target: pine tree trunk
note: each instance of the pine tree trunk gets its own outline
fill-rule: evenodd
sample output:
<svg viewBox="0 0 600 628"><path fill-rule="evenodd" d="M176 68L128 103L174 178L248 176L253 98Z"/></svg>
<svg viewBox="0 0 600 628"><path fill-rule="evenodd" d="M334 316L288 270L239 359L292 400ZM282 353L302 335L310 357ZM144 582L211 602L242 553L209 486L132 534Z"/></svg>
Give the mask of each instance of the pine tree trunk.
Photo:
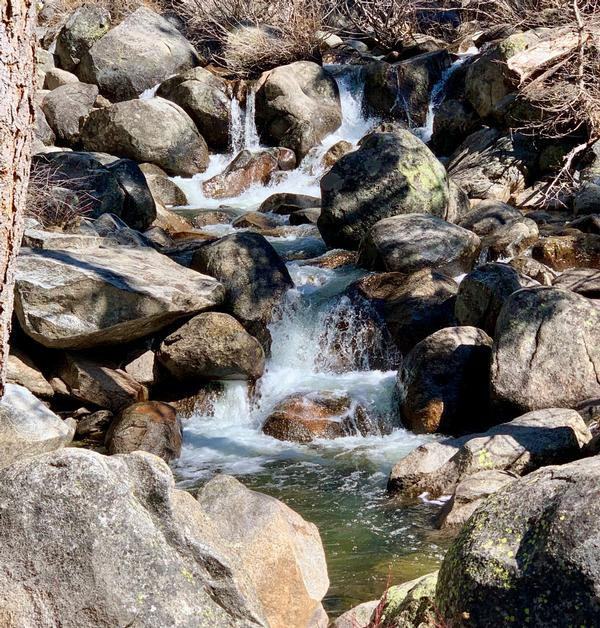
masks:
<svg viewBox="0 0 600 628"><path fill-rule="evenodd" d="M14 266L22 235L23 219L30 164L31 138L34 111L33 102L33 79L35 71L35 8L33 0L0 0L0 396L3 394L13 302Z"/></svg>

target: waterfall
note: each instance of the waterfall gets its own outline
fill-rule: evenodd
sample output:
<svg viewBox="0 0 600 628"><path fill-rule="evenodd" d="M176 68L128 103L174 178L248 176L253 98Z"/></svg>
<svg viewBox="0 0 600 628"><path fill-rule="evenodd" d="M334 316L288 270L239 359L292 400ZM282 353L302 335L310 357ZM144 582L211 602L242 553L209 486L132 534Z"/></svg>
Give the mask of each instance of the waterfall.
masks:
<svg viewBox="0 0 600 628"><path fill-rule="evenodd" d="M256 125L255 115L256 109L256 93L253 87L247 92L246 108L244 124L244 134L245 148L248 150L255 150L260 147L260 143Z"/></svg>
<svg viewBox="0 0 600 628"><path fill-rule="evenodd" d="M234 156L244 149L252 151L260 148L260 143L255 120L255 109L256 93L254 89L250 89L247 94L246 101L246 109L242 108L239 101L235 96L231 98L230 132L232 155Z"/></svg>

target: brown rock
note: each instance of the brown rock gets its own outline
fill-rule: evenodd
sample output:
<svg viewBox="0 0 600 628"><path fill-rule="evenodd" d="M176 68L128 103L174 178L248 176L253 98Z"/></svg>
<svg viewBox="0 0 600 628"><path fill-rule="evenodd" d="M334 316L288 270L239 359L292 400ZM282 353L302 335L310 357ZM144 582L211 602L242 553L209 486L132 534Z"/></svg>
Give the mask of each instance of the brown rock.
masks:
<svg viewBox="0 0 600 628"><path fill-rule="evenodd" d="M8 358L7 373L7 382L23 386L36 396L42 398L51 398L54 394L53 389L40 370L29 357L17 349L12 349Z"/></svg>
<svg viewBox="0 0 600 628"><path fill-rule="evenodd" d="M244 214L233 221L232 226L236 228L243 228L252 230L257 232L261 232L265 229L270 229L279 226L280 222L272 217L268 216L263 213L251 211Z"/></svg>
<svg viewBox="0 0 600 628"><path fill-rule="evenodd" d="M328 149L322 160L323 166L327 169L331 168L342 156L354 150L354 146L348 141L343 140L338 142Z"/></svg>
<svg viewBox="0 0 600 628"><path fill-rule="evenodd" d="M341 249L334 249L318 257L305 260L302 264L329 269L336 269L348 265L352 265L356 264L358 255L356 251L348 251Z"/></svg>
<svg viewBox="0 0 600 628"><path fill-rule="evenodd" d="M562 271L567 269L584 267L600 269L600 235L592 234L582 234L578 235L554 236L541 239L533 248L532 255L534 259L546 265L555 270Z"/></svg>
<svg viewBox="0 0 600 628"><path fill-rule="evenodd" d="M316 207L320 206L321 202L320 198L306 195L291 193L276 193L267 198L261 205L259 209L260 212L267 212L285 215L289 214L300 209Z"/></svg>

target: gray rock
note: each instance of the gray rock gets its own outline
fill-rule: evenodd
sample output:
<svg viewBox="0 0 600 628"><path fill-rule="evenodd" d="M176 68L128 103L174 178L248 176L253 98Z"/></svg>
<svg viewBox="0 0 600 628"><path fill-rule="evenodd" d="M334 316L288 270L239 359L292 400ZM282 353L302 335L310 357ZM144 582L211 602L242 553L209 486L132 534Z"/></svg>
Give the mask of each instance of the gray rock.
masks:
<svg viewBox="0 0 600 628"><path fill-rule="evenodd" d="M34 132L35 138L45 146L52 146L56 140L56 136L49 124L41 107L37 106L35 107Z"/></svg>
<svg viewBox="0 0 600 628"><path fill-rule="evenodd" d="M227 82L203 68L197 67L164 81L158 89L157 94L178 104L192 119L209 146L215 150L224 152L228 149L230 140L229 133L231 118L229 91Z"/></svg>
<svg viewBox="0 0 600 628"><path fill-rule="evenodd" d="M145 386L150 386L154 385L156 377L155 374L156 364L155 353L149 349L137 355L123 366L124 371L137 382Z"/></svg>
<svg viewBox="0 0 600 628"><path fill-rule="evenodd" d="M523 218L523 214L517 209L506 203L495 200L485 200L479 202L473 209L459 220L458 224L463 227L472 231L481 237L489 236L493 234L503 227L517 222Z"/></svg>
<svg viewBox="0 0 600 628"><path fill-rule="evenodd" d="M526 252L528 248L537 243L539 236L539 229L535 221L525 217L517 221L500 227L490 235L482 238L482 257L491 261L500 260L505 261Z"/></svg>
<svg viewBox="0 0 600 628"><path fill-rule="evenodd" d="M321 207L316 207L312 208L301 209L296 211L290 214L289 220L291 225L313 224L317 224L321 213Z"/></svg>
<svg viewBox="0 0 600 628"><path fill-rule="evenodd" d="M84 439L104 444L106 433L114 417L112 412L105 410L99 410L77 421L76 433L77 439Z"/></svg>
<svg viewBox="0 0 600 628"><path fill-rule="evenodd" d="M402 398L400 407L403 424L416 433L431 433L438 432L458 434L480 430L485 424L489 400L488 383L492 341L486 333L473 327L450 327L438 331L416 344L407 356L398 375L398 387Z"/></svg>
<svg viewBox="0 0 600 628"><path fill-rule="evenodd" d="M78 83L68 83L54 89L45 96L41 106L48 122L59 140L68 144L77 144L80 138L80 126L93 109L98 92L98 88L94 85L76 82Z"/></svg>
<svg viewBox="0 0 600 628"><path fill-rule="evenodd" d="M502 416L508 416L531 410L552 407L575 407L587 399L600 397L600 310L589 300L568 290L545 287L522 289L509 297L499 315L495 333L491 374L491 386L492 398Z"/></svg>
<svg viewBox="0 0 600 628"><path fill-rule="evenodd" d="M362 142L359 149L342 157L321 180L322 212L318 222L320 232L329 247L357 249L361 240L371 227L381 219L408 213L427 213L442 218L446 218L449 202L448 179L444 168L427 147L409 131L400 131L393 133L374 133Z"/></svg>
<svg viewBox="0 0 600 628"><path fill-rule="evenodd" d="M141 162L150 162L156 164L172 175L190 176L205 170L208 164L208 150L204 140L187 114L172 102L158 98L146 100L131 100L93 111L87 119L81 133L81 137L86 150L107 152Z"/></svg>
<svg viewBox="0 0 600 628"><path fill-rule="evenodd" d="M21 326L27 334L45 346L56 348L85 348L99 345L126 342L151 334L182 317L192 315L219 305L224 297L224 288L218 281L182 267L151 249L121 248L98 248L80 252L22 250L16 263L15 310Z"/></svg>
<svg viewBox="0 0 600 628"><path fill-rule="evenodd" d="M269 145L286 147L295 151L299 161L315 146L341 125L342 119L338 88L334 79L318 64L307 61L301 61L278 67L263 74L258 81L259 87L256 94L256 122L262 140Z"/></svg>
<svg viewBox="0 0 600 628"><path fill-rule="evenodd" d="M433 124L433 131L430 143L436 154L451 155L456 149L469 135L477 130L481 123L478 116L469 103L451 98L446 100L436 109Z"/></svg>
<svg viewBox="0 0 600 628"><path fill-rule="evenodd" d="M6 467L21 459L57 449L67 445L72 441L74 434L74 428L56 415L50 410L26 388L20 385L7 382L4 394L0 402L0 467Z"/></svg>
<svg viewBox="0 0 600 628"><path fill-rule="evenodd" d="M174 181L166 176L155 174L145 174L146 182L155 201L163 205L179 206L189 204L185 193Z"/></svg>
<svg viewBox="0 0 600 628"><path fill-rule="evenodd" d="M395 216L381 220L371 227L361 242L359 250L358 264L370 270L391 271L410 273L425 269L437 270L451 276L455 276L470 271L479 254L480 240L478 236L469 231L435 216L414 213Z"/></svg>
<svg viewBox="0 0 600 628"><path fill-rule="evenodd" d="M542 285L551 286L558 273L554 271L540 262L524 255L521 255L508 262L513 267L522 275L526 276Z"/></svg>
<svg viewBox="0 0 600 628"><path fill-rule="evenodd" d="M119 417L113 421L106 435L106 445L110 454L122 454L143 451L153 454L168 462L179 457L182 445L182 428L174 407L166 403L151 401L145 401L128 406L123 409Z"/></svg>
<svg viewBox="0 0 600 628"><path fill-rule="evenodd" d="M61 250L65 251L70 250L74 251L89 250L89 248L94 248L102 244L102 239L97 235L85 235L61 232L62 231L45 231L41 229L26 229L23 235L22 246L29 248L48 250Z"/></svg>
<svg viewBox="0 0 600 628"><path fill-rule="evenodd" d="M158 349L157 358L176 380L221 379L258 379L263 373L265 361L264 352L260 343L244 329L236 319L226 313L208 312L196 316L165 338Z"/></svg>
<svg viewBox="0 0 600 628"><path fill-rule="evenodd" d="M35 55L36 69L35 76L36 87L41 90L43 87L45 80L45 74L51 69L55 67L54 58L53 54L43 48L37 47Z"/></svg>
<svg viewBox="0 0 600 628"><path fill-rule="evenodd" d="M321 205L321 198L306 195L291 193L280 193L282 192L271 195L262 203L258 211L262 212L280 214L285 215L290 214L300 209L318 207Z"/></svg>
<svg viewBox="0 0 600 628"><path fill-rule="evenodd" d="M44 86L44 90L53 90L63 85L80 82L79 81L78 77L70 72L57 68L53 68L45 73Z"/></svg>
<svg viewBox="0 0 600 628"><path fill-rule="evenodd" d="M75 10L69 17L57 36L55 53L59 60L62 68L69 71L74 71L79 63L82 57L91 47L100 38L109 30L111 21L110 13L105 7L90 5L83 5Z"/></svg>
<svg viewBox="0 0 600 628"><path fill-rule="evenodd" d="M137 97L145 90L152 87L173 75L189 69L198 64L199 58L192 45L169 22L146 7L140 7L117 26L97 40L82 56L77 72L81 80L98 85L102 94L111 100L122 101Z"/></svg>
<svg viewBox="0 0 600 628"><path fill-rule="evenodd" d="M24 353L11 346L11 351L7 361L7 371L6 376L9 383L16 384L24 387L36 396L42 398L51 398L54 393L52 387L46 379L41 371L29 357Z"/></svg>
<svg viewBox="0 0 600 628"><path fill-rule="evenodd" d="M0 532L1 559L4 569L1 576L0 623L8 628L38 625L61 625L67 628L90 628L100 626L124 626L138 623L149 628L162 628L166 626L248 628L268 625L252 585L237 566L235 556L227 553L219 539L218 524L210 520L192 496L175 489L171 471L159 458L144 452L108 457L87 450L70 448L20 461L0 473L0 501L4 524Z"/></svg>
<svg viewBox="0 0 600 628"><path fill-rule="evenodd" d="M436 597L442 617L449 618L468 614L470 623L476 626L494 625L500 627L531 625L558 628L566 625L591 626L599 623L598 590L599 539L595 523L598 516L598 502L590 497L595 494L600 478L600 459L596 456L567 465L544 468L511 484L488 499L469 520L450 548L441 566Z"/></svg>
<svg viewBox="0 0 600 628"><path fill-rule="evenodd" d="M371 620L372 613L379 604L379 600L374 600L362 603L339 616L333 623L332 628L368 628Z"/></svg>
<svg viewBox="0 0 600 628"><path fill-rule="evenodd" d="M281 502L271 497L247 489L237 480L228 476L218 475L204 486L199 492L197 498L204 512L219 531L221 539L230 553L235 556L237 569L246 571L263 604L266 617L271 627L314 626L311 622L316 615L322 614L321 601L329 587L325 556L318 530Z"/></svg>
<svg viewBox="0 0 600 628"><path fill-rule="evenodd" d="M554 287L573 291L586 297L592 299L600 299L600 270L585 268L578 268L565 271L556 278L553 283Z"/></svg>

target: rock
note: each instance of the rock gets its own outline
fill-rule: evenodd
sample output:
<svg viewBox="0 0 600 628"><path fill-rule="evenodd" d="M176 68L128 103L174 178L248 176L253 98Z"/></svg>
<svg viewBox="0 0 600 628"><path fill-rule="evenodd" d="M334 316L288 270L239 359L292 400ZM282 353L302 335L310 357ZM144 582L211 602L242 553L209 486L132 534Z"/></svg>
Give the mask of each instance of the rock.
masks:
<svg viewBox="0 0 600 628"><path fill-rule="evenodd" d="M592 299L600 299L600 271L595 269L580 268L566 271L560 274L553 282L554 287L573 291L586 297Z"/></svg>
<svg viewBox="0 0 600 628"><path fill-rule="evenodd" d="M392 133L375 133L363 141L359 149L342 157L321 180L322 212L318 222L320 232L328 246L354 249L358 248L360 241L373 225L382 219L409 213L427 213L445 219L449 201L448 179L444 168L424 144L408 131Z"/></svg>
<svg viewBox="0 0 600 628"><path fill-rule="evenodd" d="M104 444L106 434L114 417L113 413L107 410L100 410L82 418L77 422L76 437L80 439L92 441Z"/></svg>
<svg viewBox="0 0 600 628"><path fill-rule="evenodd" d="M398 386L402 396L400 409L403 422L406 427L417 433L429 433L440 432L454 434L472 432L483 426L489 401L488 383L492 341L486 333L473 327L450 327L438 331L416 344L407 356L398 377Z"/></svg>
<svg viewBox="0 0 600 628"><path fill-rule="evenodd" d="M80 82L77 76L68 71L57 68L52 68L45 74L44 85L44 89L49 90L53 90L63 85Z"/></svg>
<svg viewBox="0 0 600 628"><path fill-rule="evenodd" d="M258 379L263 373L265 362L264 352L259 342L245 331L244 327L233 317L225 313L207 312L196 316L165 338L161 344L156 357L176 380L221 379Z"/></svg>
<svg viewBox="0 0 600 628"><path fill-rule="evenodd" d="M442 49L436 51L415 56L395 64L376 62L367 65L365 69L365 103L369 111L376 115L401 119L419 126L425 123L432 89L440 80L444 71L450 66L451 62L447 50Z"/></svg>
<svg viewBox="0 0 600 628"><path fill-rule="evenodd" d="M563 271L568 269L585 267L589 268L600 269L600 235L588 233L573 235L543 237L532 249L532 255L534 259L557 271Z"/></svg>
<svg viewBox="0 0 600 628"><path fill-rule="evenodd" d="M151 162L161 167L171 175L191 176L206 169L208 162L208 151L206 143L187 114L175 104L159 98L144 100L132 100L118 103L110 107L94 110L88 117L81 132L81 138L86 150L106 152L140 162Z"/></svg>
<svg viewBox="0 0 600 628"><path fill-rule="evenodd" d="M298 161L302 160L312 147L318 145L328 135L338 128L342 121L338 87L334 79L327 71L317 64L309 61L298 61L263 73L257 82L259 86L256 95L256 124L262 141L269 145L288 147L295 151Z"/></svg>
<svg viewBox="0 0 600 628"><path fill-rule="evenodd" d="M104 247L115 246L123 246L144 248L153 246L149 240L141 233L127 226L127 224L114 214L104 214L92 222L92 224L87 226L94 228L92 229L103 238L102 243Z"/></svg>
<svg viewBox="0 0 600 628"><path fill-rule="evenodd" d="M152 350L148 349L128 361L123 367L126 373L137 382L145 386L151 386L155 384L155 379L156 359L155 354Z"/></svg>
<svg viewBox="0 0 600 628"><path fill-rule="evenodd" d="M347 251L339 249L334 249L323 254L317 257L304 260L300 265L308 265L320 268L335 269L350 265L355 265L357 258L356 252L352 251Z"/></svg>
<svg viewBox="0 0 600 628"><path fill-rule="evenodd" d="M80 138L80 123L85 120L93 109L98 92L98 88L94 85L76 82L63 85L53 90L44 97L41 107L49 124L60 141L72 145L78 143Z"/></svg>
<svg viewBox="0 0 600 628"><path fill-rule="evenodd" d="M597 213L600 206L600 181L597 177L594 181L584 181L576 190L573 200L573 213L577 216L583 216Z"/></svg>
<svg viewBox="0 0 600 628"><path fill-rule="evenodd" d="M151 174L145 174L146 181L149 189L156 203L164 205L179 206L189 204L185 193L174 181L166 176Z"/></svg>
<svg viewBox="0 0 600 628"><path fill-rule="evenodd" d="M226 82L222 79L203 68L197 67L168 79L161 84L157 92L158 96L171 100L181 107L191 118L211 149L221 152L226 152L230 143L229 133L231 118L229 90Z"/></svg>
<svg viewBox="0 0 600 628"><path fill-rule="evenodd" d="M567 463L582 456L582 449L591 439L591 433L576 410L550 408L527 413L510 422L494 426L486 432L423 445L398 462L393 468L388 481L388 491L410 497L415 497L423 492L428 492L433 497L451 493L462 480L481 471L501 470L521 476L530 473L543 465Z"/></svg>
<svg viewBox="0 0 600 628"><path fill-rule="evenodd" d="M42 89L45 81L45 74L50 70L55 67L54 58L53 54L43 48L37 47L35 54L35 61L36 65L35 72L35 81L37 89Z"/></svg>
<svg viewBox="0 0 600 628"><path fill-rule="evenodd" d="M533 148L529 137L516 133L503 136L499 130L492 128L484 128L468 136L451 156L447 167L448 173L452 178L472 199L491 199L509 202L525 189L531 172L535 166L537 155Z"/></svg>
<svg viewBox="0 0 600 628"><path fill-rule="evenodd" d="M74 434L74 429L51 411L25 387L14 383L6 383L4 395L0 401L0 467L4 468L23 458L34 456L46 452L53 451L67 445L72 441Z"/></svg>
<svg viewBox="0 0 600 628"><path fill-rule="evenodd" d="M122 101L138 97L143 91L156 85L171 76L189 69L198 64L199 58L193 47L169 22L146 7L140 7L98 40L83 55L76 71L81 80L98 85L102 94L111 100Z"/></svg>
<svg viewBox="0 0 600 628"><path fill-rule="evenodd" d="M289 220L291 225L313 224L317 225L321 212L320 207L316 207L312 208L302 209L296 211L291 214Z"/></svg>
<svg viewBox="0 0 600 628"><path fill-rule="evenodd" d="M499 228L492 234L482 239L482 256L492 261L497 260L504 261L525 252L529 247L538 241L539 231L537 224L532 220L528 218L522 218L521 220L505 225Z"/></svg>
<svg viewBox="0 0 600 628"><path fill-rule="evenodd" d="M111 22L110 13L105 7L90 5L83 5L75 10L69 17L57 36L55 53L59 60L62 68L71 72L76 69L82 57L92 46L95 42L108 32Z"/></svg>
<svg viewBox="0 0 600 628"><path fill-rule="evenodd" d="M218 525L205 514L204 509L191 495L175 489L172 475L166 464L156 457L144 452L108 457L87 450L71 448L22 461L5 470L0 478L0 500L4 525L0 534L4 571L2 576L1 623L9 628L39 624L39 616L49 625L122 626L136 622L149 628L192 625L207 628L217 626L243 627L268 625L253 586L236 563L234 552L226 550L219 538ZM21 577L29 573L37 574L27 587L23 586ZM15 551L15 543L29 552ZM64 552L65 546L75 549Z"/></svg>
<svg viewBox="0 0 600 628"><path fill-rule="evenodd" d="M591 215L582 216L570 222L567 226L570 227L575 228L585 233L592 233L600 235L600 215L596 214L589 214Z"/></svg>
<svg viewBox="0 0 600 628"><path fill-rule="evenodd" d="M495 200L482 200L468 213L459 219L458 224L464 228L468 229L481 237L491 236L504 226L513 224L523 219L523 214L517 209L506 203Z"/></svg>
<svg viewBox="0 0 600 628"><path fill-rule="evenodd" d="M96 248L83 252L37 251L23 249L17 260L15 288L15 310L21 326L28 335L45 346L55 348L87 348L103 344L118 344L149 335L182 317L192 315L219 305L224 297L224 288L218 281L182 267L151 249L120 248Z"/></svg>
<svg viewBox="0 0 600 628"><path fill-rule="evenodd" d="M249 490L233 477L217 475L199 491L197 498L202 509L218 531L228 553L235 558L236 569L247 573L263 606L268 625L272 628L289 628L293 626L312 626L311 619L322 612L321 601L329 587L325 555L318 530L281 502L272 497Z"/></svg>
<svg viewBox="0 0 600 628"><path fill-rule="evenodd" d="M242 232L223 237L200 248L193 256L192 268L215 278L225 286L226 290L225 304L229 312L239 320L251 334L257 337L265 345L266 326L271 320L274 308L278 305L289 288L293 287L293 282L285 265L275 250L262 235L246 232Z"/></svg>
<svg viewBox="0 0 600 628"><path fill-rule="evenodd" d="M426 269L409 275L401 273L381 273L368 275L351 285L347 292L352 300L359 305L362 299L367 300L369 304L384 321L400 351L405 354L417 343L438 330L454 325L454 307L458 286L454 280L439 272Z"/></svg>
<svg viewBox="0 0 600 628"><path fill-rule="evenodd" d="M57 374L67 386L71 397L83 402L90 403L113 412L118 412L129 405L149 398L147 389L128 376L126 372L103 364L74 353L67 353L57 368Z"/></svg>
<svg viewBox="0 0 600 628"><path fill-rule="evenodd" d="M52 146L56 140L56 136L49 124L41 107L37 106L35 108L34 125L35 123L34 132L35 138L45 146Z"/></svg>
<svg viewBox="0 0 600 628"><path fill-rule="evenodd" d="M37 397L44 399L51 398L54 394L52 387L46 379L41 371L29 357L24 353L12 347L8 357L6 378L8 382L17 385L24 387Z"/></svg>
<svg viewBox="0 0 600 628"><path fill-rule="evenodd" d="M200 229L208 225L219 224L227 224L232 222L241 215L239 210L228 208L220 208L222 209L209 210L191 210L193 217L191 221L193 227Z"/></svg>
<svg viewBox="0 0 600 628"><path fill-rule="evenodd" d="M265 185L270 181L273 174L279 167L280 149L271 149L255 153L245 150L241 151L227 167L223 173L215 176L202 184L204 194L210 198L225 198L238 196L253 185Z"/></svg>
<svg viewBox="0 0 600 628"><path fill-rule="evenodd" d="M379 604L379 600L375 600L363 603L362 603L339 616L332 624L332 628L368 628L371 620L372 613Z"/></svg>
<svg viewBox="0 0 600 628"><path fill-rule="evenodd" d="M507 414L551 407L571 408L588 399L600 397L600 382L597 375L600 370L600 312L591 301L570 291L556 288L539 287L520 290L509 297L501 310L496 327L491 374L491 392L500 412Z"/></svg>
<svg viewBox="0 0 600 628"><path fill-rule="evenodd" d="M117 214L130 228L142 231L150 227L157 218L156 204L143 174L135 161L128 159L118 159L107 166L108 170L114 175L125 194L123 207Z"/></svg>
<svg viewBox="0 0 600 628"><path fill-rule="evenodd" d="M433 131L430 144L436 154L451 155L467 137L478 129L481 123L477 114L468 103L453 99L447 99L436 109L433 124Z"/></svg>
<svg viewBox="0 0 600 628"><path fill-rule="evenodd" d="M367 413L363 407L356 404L348 397L335 397L328 393L293 394L276 405L265 421L262 428L264 433L279 440L303 443L307 443L319 438L331 439L356 434L368 435L374 431Z"/></svg>
<svg viewBox="0 0 600 628"><path fill-rule="evenodd" d="M375 622L375 612L379 615L380 625L386 628L398 628L406 626L434 626L438 620L438 615L434 600L438 575L438 571L425 575L400 585L390 587L386 592L385 596L380 602L380 608L372 614Z"/></svg>
<svg viewBox="0 0 600 628"><path fill-rule="evenodd" d="M548 286L552 284L556 276L554 271L543 264L527 256L522 255L512 259L509 264L516 269L519 273L532 279L543 285Z"/></svg>
<svg viewBox="0 0 600 628"><path fill-rule="evenodd" d="M477 268L463 278L460 285L456 299L455 313L458 324L463 325L477 327L483 330L490 336L494 336L496 321L502 307L510 295L521 288L537 286L538 283L525 276L521 275L512 267L506 264L490 263Z"/></svg>
<svg viewBox="0 0 600 628"><path fill-rule="evenodd" d="M249 229L259 232L271 229L280 225L280 221L273 217L259 212L249 211L240 216L231 223L234 228Z"/></svg>
<svg viewBox="0 0 600 628"><path fill-rule="evenodd" d="M138 450L151 453L168 462L179 457L181 452L182 440L181 426L174 407L165 403L153 401L146 401L131 405L123 409L119 417L113 421L106 436L106 444L110 454L122 454L131 453Z"/></svg>
<svg viewBox="0 0 600 628"><path fill-rule="evenodd" d="M482 470L462 480L456 487L451 499L444 504L436 521L436 527L443 529L456 529L462 527L470 517L484 502L486 498L516 480L517 476L504 471Z"/></svg>
<svg viewBox="0 0 600 628"><path fill-rule="evenodd" d="M323 156L322 160L322 164L325 169L329 169L344 155L354 150L353 144L345 140L341 140L329 148Z"/></svg>
<svg viewBox="0 0 600 628"><path fill-rule="evenodd" d="M292 193L277 193L268 197L261 205L258 211L262 212L280 214L285 215L290 214L301 209L318 207L322 204L320 198L307 195Z"/></svg>
<svg viewBox="0 0 600 628"><path fill-rule="evenodd" d="M358 264L370 270L393 271L409 273L424 269L437 270L451 276L459 275L471 269L479 253L480 241L478 236L467 230L431 215L414 213L395 216L381 220L371 227L360 244Z"/></svg>
<svg viewBox="0 0 600 628"><path fill-rule="evenodd" d="M564 625L566 621L575 625L594 625L600 621L600 613L597 603L597 579L598 544L595 526L597 502L589 497L595 492L600 474L597 456L558 467L547 467L515 482L488 499L471 518L451 546L441 566L437 590L437 602L443 617L455 617L467 612L473 625L515 626L528 625L552 628Z"/></svg>

